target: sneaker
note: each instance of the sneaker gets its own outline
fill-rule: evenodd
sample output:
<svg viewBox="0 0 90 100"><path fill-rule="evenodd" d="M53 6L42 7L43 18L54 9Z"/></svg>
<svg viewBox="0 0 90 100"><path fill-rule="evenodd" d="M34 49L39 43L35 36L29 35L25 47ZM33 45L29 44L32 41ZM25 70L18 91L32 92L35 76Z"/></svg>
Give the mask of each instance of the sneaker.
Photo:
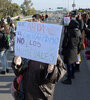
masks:
<svg viewBox="0 0 90 100"><path fill-rule="evenodd" d="M9 69L6 69L6 72L9 73Z"/></svg>
<svg viewBox="0 0 90 100"><path fill-rule="evenodd" d="M61 82L64 84L71 85L72 83L72 81L68 79L65 80Z"/></svg>
<svg viewBox="0 0 90 100"><path fill-rule="evenodd" d="M1 71L0 74L5 74L6 72L5 71Z"/></svg>

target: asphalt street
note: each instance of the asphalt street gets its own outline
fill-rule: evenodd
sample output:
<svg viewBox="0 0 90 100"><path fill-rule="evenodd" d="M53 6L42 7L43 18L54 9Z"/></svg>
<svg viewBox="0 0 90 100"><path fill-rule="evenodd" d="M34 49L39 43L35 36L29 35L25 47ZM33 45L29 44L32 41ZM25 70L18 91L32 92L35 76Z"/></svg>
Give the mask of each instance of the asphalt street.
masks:
<svg viewBox="0 0 90 100"><path fill-rule="evenodd" d="M75 75L75 79L72 80L72 85L65 85L60 82L62 81L59 81L56 85L54 96L54 100L90 100L90 60L87 60L85 55L85 51L84 49L81 53L81 57L82 61L80 67L80 72L76 72ZM11 66L12 59L14 55L14 53L10 52L8 52L8 60L10 72L5 74L6 75L0 75L0 100L14 100L11 94L11 85L14 78L15 77L12 69L10 66ZM62 42L63 38L63 34L61 37L60 49L61 47ZM86 48L86 50L90 50L90 46L89 48ZM1 69L1 60L0 62L0 71Z"/></svg>
<svg viewBox="0 0 90 100"><path fill-rule="evenodd" d="M81 54L82 61L80 67L80 72L76 72L75 75L75 79L72 80L72 85L65 85L60 82L62 81L59 81L56 85L54 97L54 100L90 100L90 60L87 60L85 56L85 52L84 54L85 51L82 51ZM10 73L8 73L4 75L0 75L0 100L13 100L11 93L11 87L12 81L14 77L14 74L10 66L12 61L13 56L14 54L9 52L8 55L8 61L9 65ZM90 50L90 48L85 48L88 49ZM0 68L1 70L1 66L0 64Z"/></svg>

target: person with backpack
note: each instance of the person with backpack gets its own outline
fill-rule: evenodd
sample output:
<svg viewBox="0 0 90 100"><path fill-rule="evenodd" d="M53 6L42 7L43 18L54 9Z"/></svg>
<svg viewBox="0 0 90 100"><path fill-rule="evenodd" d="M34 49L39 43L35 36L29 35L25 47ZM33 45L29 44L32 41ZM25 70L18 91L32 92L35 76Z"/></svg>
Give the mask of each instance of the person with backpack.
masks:
<svg viewBox="0 0 90 100"><path fill-rule="evenodd" d="M0 73L1 74L5 74L7 72L8 73L9 72L7 58L7 50L9 49L9 45L8 34L10 33L7 27L4 22L1 22L0 20L0 51L1 61L2 69Z"/></svg>

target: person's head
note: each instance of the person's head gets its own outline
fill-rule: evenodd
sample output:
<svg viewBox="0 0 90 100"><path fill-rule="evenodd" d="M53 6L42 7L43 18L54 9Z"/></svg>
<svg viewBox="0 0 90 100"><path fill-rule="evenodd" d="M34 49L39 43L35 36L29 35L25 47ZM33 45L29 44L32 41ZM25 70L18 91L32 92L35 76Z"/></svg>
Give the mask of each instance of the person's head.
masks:
<svg viewBox="0 0 90 100"><path fill-rule="evenodd" d="M32 21L35 22L40 22L41 20L41 15L37 14L36 14L32 16Z"/></svg>
<svg viewBox="0 0 90 100"><path fill-rule="evenodd" d="M71 13L71 17L72 19L76 19L77 15L77 11L72 11Z"/></svg>
<svg viewBox="0 0 90 100"><path fill-rule="evenodd" d="M4 30L6 34L10 34L10 32L5 23L5 22L0 21L0 30Z"/></svg>
<svg viewBox="0 0 90 100"><path fill-rule="evenodd" d="M70 16L68 12L66 15L68 18Z"/></svg>
<svg viewBox="0 0 90 100"><path fill-rule="evenodd" d="M14 23L12 21L10 24L10 27L15 27Z"/></svg>
<svg viewBox="0 0 90 100"><path fill-rule="evenodd" d="M2 16L1 21L2 22L4 22L4 18Z"/></svg>
<svg viewBox="0 0 90 100"><path fill-rule="evenodd" d="M81 14L78 14L76 18L77 20L81 20L82 18Z"/></svg>
<svg viewBox="0 0 90 100"><path fill-rule="evenodd" d="M88 13L87 15L86 13L82 15L83 21L86 23L88 19Z"/></svg>

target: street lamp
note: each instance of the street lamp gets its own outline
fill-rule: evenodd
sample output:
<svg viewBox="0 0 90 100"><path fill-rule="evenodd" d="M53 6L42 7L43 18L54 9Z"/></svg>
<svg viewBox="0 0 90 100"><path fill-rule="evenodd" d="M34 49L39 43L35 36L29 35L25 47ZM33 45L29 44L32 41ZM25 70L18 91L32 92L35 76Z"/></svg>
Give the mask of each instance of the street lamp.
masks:
<svg viewBox="0 0 90 100"><path fill-rule="evenodd" d="M73 5L72 3L73 11L76 6L75 1L76 0L73 0Z"/></svg>

